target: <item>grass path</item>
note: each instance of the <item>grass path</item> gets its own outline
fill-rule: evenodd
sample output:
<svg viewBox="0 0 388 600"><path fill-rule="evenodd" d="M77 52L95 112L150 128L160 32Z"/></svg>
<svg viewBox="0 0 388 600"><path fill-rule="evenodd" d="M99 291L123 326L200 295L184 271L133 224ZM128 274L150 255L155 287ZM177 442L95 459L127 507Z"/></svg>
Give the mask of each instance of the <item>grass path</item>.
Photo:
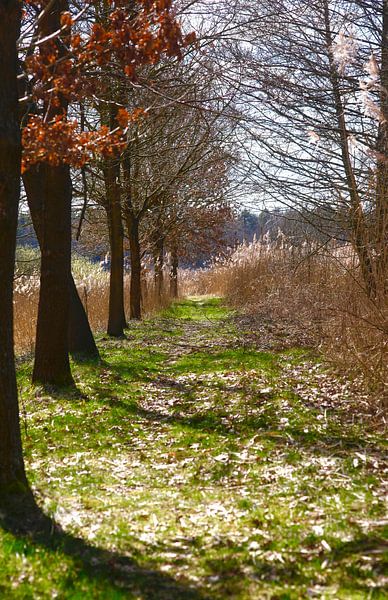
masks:
<svg viewBox="0 0 388 600"><path fill-rule="evenodd" d="M248 330L217 299L197 298L180 302L154 319L131 325L125 340L100 339L103 365L74 365L80 396L64 393L53 396L29 386L30 364L21 366L19 376L22 401L24 441L30 479L43 507L66 530L66 540L54 532L50 538L35 540L0 532L0 598L143 599L151 600L202 599L386 598L383 559L386 552L383 436L352 416L353 396L346 384L338 384L305 348L268 348L268 337Z"/></svg>

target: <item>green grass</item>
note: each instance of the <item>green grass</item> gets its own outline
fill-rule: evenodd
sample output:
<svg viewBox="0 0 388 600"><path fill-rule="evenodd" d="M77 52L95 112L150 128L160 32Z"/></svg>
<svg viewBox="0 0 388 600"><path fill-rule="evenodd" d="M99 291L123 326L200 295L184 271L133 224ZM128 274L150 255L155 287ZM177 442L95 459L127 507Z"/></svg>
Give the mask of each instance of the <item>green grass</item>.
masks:
<svg viewBox="0 0 388 600"><path fill-rule="evenodd" d="M200 352L196 352L183 357L176 362L171 370L175 373L208 373L234 371L238 371L242 372L253 369L258 369L264 372L273 372L277 367L277 357L272 354L238 348L225 350L216 353Z"/></svg>
<svg viewBox="0 0 388 600"><path fill-rule="evenodd" d="M84 363L72 364L80 394L67 390L54 394L30 386L31 363L23 363L19 369L23 437L29 478L43 511L62 525L65 531L35 538L4 531L0 534L0 598L130 599L214 599L385 598L383 557L387 549L383 495L383 437L362 423L353 422L346 408L332 403L328 410L317 401L311 370L323 378L324 372L308 349L297 348L272 354L245 342L229 311L218 298L192 298L175 304L155 319L131 325L125 340L100 339L101 365ZM311 400L299 392L293 370L301 367L306 389L311 389Z"/></svg>
<svg viewBox="0 0 388 600"><path fill-rule="evenodd" d="M224 319L230 312L223 302L221 298L215 297L192 297L172 304L169 308L162 312L162 316L181 319L198 321L206 320L210 321Z"/></svg>

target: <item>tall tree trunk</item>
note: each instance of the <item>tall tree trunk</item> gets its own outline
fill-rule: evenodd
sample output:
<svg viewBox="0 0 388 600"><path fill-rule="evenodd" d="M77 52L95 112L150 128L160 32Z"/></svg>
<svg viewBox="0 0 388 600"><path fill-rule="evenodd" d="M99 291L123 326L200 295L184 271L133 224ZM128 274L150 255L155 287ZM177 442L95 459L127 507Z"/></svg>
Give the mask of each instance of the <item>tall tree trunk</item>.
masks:
<svg viewBox="0 0 388 600"><path fill-rule="evenodd" d="M45 384L62 385L67 385L72 383L68 351L68 339L71 271L71 191L70 168L66 165L54 167L42 163L44 185L43 196L45 200L42 212L41 267L40 288L33 382Z"/></svg>
<svg viewBox="0 0 388 600"><path fill-rule="evenodd" d="M176 244L173 244L171 250L171 257L170 280L170 294L172 298L178 298L178 268L179 262L177 249Z"/></svg>
<svg viewBox="0 0 388 600"><path fill-rule="evenodd" d="M388 0L382 0L383 21L382 25L381 48L381 67L380 74L381 84L380 99L381 115L376 146L377 154L376 207L375 212L374 232L376 255L378 287L379 295L384 297L388 290Z"/></svg>
<svg viewBox="0 0 388 600"><path fill-rule="evenodd" d="M7 497L15 492L27 490L27 486L22 453L16 380L14 362L13 335L13 280L18 206L20 191L20 178L21 146L18 114L17 61L16 42L20 33L21 5L17 0L0 0L0 178L0 279L1 283L0 296L0 502L3 508L7 501Z"/></svg>
<svg viewBox="0 0 388 600"><path fill-rule="evenodd" d="M323 9L325 25L325 33L327 49L329 60L329 69L332 91L340 139L341 156L345 174L347 186L350 198L350 218L352 243L359 260L361 272L365 287L366 292L369 298L375 299L377 290L375 272L370 250L370 241L368 235L368 229L365 221L365 217L353 168L348 145L348 131L345 116L345 109L341 95L339 75L333 52L333 35L331 27L328 0L324 0L323 5Z"/></svg>
<svg viewBox="0 0 388 600"><path fill-rule="evenodd" d="M130 320L140 320L142 315L142 283L140 237L139 231L141 215L145 212L146 207L145 205L140 213L135 210L132 201L131 176L131 145L128 145L121 158L121 163L123 179L123 187L125 195L124 212L130 249L131 274L130 281Z"/></svg>
<svg viewBox="0 0 388 600"><path fill-rule="evenodd" d="M124 301L124 252L123 248L124 238L121 207L120 188L117 179L117 167L113 160L108 160L103 169L107 198L106 209L108 222L111 260L110 273L109 311L107 333L112 336L119 337L124 336L124 329L127 325L125 316Z"/></svg>
<svg viewBox="0 0 388 600"><path fill-rule="evenodd" d="M66 385L73 383L70 369L68 339L71 267L71 209L72 189L69 165L63 164L54 166L44 163L40 166L44 181L43 192L41 251L41 267L40 288L33 382L45 384ZM68 0L56 0L39 23L39 37L44 38L61 29L61 12L68 10ZM52 102L44 106L45 115L48 121L67 113L67 101L60 95L58 105ZM67 48L61 39L56 38L58 57L64 56Z"/></svg>
<svg viewBox="0 0 388 600"><path fill-rule="evenodd" d="M69 351L75 356L81 355L86 358L99 358L99 354L89 323L85 310L79 296L72 274L70 277L70 308L68 333ZM43 174L43 169L38 165L29 169L23 176L23 181L29 207L34 228L40 248L42 248L43 235L42 231L43 225L43 205L50 200L48 199L43 200L44 185Z"/></svg>
<svg viewBox="0 0 388 600"><path fill-rule="evenodd" d="M127 211L126 216L127 229L130 247L131 270L130 289L130 319L141 319L141 257L139 233L139 219Z"/></svg>

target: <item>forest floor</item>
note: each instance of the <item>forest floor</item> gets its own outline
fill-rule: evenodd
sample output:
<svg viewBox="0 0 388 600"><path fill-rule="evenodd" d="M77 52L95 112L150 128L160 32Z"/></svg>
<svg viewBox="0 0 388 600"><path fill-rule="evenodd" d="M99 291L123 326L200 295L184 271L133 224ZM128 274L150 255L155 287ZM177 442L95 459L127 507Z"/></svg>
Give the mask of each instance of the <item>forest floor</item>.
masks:
<svg viewBox="0 0 388 600"><path fill-rule="evenodd" d="M69 390L54 394L28 384L32 365L25 361L19 368L23 435L29 479L41 506L66 532L64 537L53 527L51 535L37 539L4 531L0 534L0 598L195 600L215 599L388 598L383 559L388 550L386 507L384 503L384 432L369 418L366 399L353 385L334 376L311 349L303 347L286 325L263 320L254 322L225 308L220 299L200 297L181 301L151 320L131 324L125 339L99 338L102 364L73 363L79 393Z"/></svg>

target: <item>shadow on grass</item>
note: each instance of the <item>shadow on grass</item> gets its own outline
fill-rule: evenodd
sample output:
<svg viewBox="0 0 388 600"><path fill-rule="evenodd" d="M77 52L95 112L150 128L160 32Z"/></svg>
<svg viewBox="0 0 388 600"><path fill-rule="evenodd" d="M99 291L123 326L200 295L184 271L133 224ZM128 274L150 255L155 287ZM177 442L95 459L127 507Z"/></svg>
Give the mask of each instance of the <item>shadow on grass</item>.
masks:
<svg viewBox="0 0 388 600"><path fill-rule="evenodd" d="M140 407L131 406L129 411L151 421L180 425L188 428L206 433L216 433L224 437L235 437L261 435L261 442L267 437L272 441L276 440L278 450L283 445L286 449L307 450L318 455L326 454L331 457L341 456L343 458L344 452L368 449L368 453L381 452L381 447L369 440L362 440L358 436L327 434L313 431L305 432L302 426L298 428L277 429L274 419L276 415L276 409L265 414L240 417L239 420L228 421L228 411L223 412L207 410L190 415L185 415L181 413L169 414L155 410L150 410Z"/></svg>
<svg viewBox="0 0 388 600"><path fill-rule="evenodd" d="M143 350L133 350L124 358L114 358L103 363L109 369L114 370L117 376L124 380L141 383L147 381L155 381L158 374L160 378L173 382L175 376L184 375L189 373L200 374L238 372L243 375L244 371L257 370L266 375L276 375L279 371L278 357L269 353L254 351L256 350L229 349L211 353L207 352L193 352L186 354L175 363L166 367L164 363L168 357L167 353L147 349Z"/></svg>
<svg viewBox="0 0 388 600"><path fill-rule="evenodd" d="M347 450L358 450L367 448L371 451L381 452L381 445L367 438L363 439L358 430L352 431L335 422L324 432L305 426L316 420L315 412L303 405L294 407L296 418L285 428L278 428L279 407L276 401L278 397L275 389L265 393L249 390L244 398L245 389L244 385L231 385L226 381L218 380L210 386L198 386L198 382L178 381L171 377L160 376L150 381L163 392L176 390L178 396L173 406L173 411L168 414L162 411L145 409L138 406L135 412L154 421L175 422L194 428L216 432L222 435L254 435L262 431L263 435L269 430L277 435L280 444L283 440L286 446L299 446L304 448L313 449L320 453L326 447L331 456L342 455ZM236 418L229 419L233 414L227 400L227 394L236 392L242 395L242 402ZM214 407L204 409L198 396L198 390L203 391L207 388L209 394L216 394L218 399ZM252 409L256 410L262 408L259 413L252 413ZM293 402L292 396L288 401Z"/></svg>
<svg viewBox="0 0 388 600"><path fill-rule="evenodd" d="M55 522L42 512L30 494L22 500L13 498L11 506L0 512L0 526L4 531L13 535L22 545L22 553L28 556L35 552L46 553L47 561L70 560L70 570L60 570L61 581L49 580L48 585L54 585L61 598L135 598L143 600L208 600L212 598L240 597L250 580L255 580L255 586L268 585L282 587L284 594L289 585L313 588L316 573L320 571L321 556L313 552L307 570L305 564L283 555L282 562L275 562L271 557L272 542L263 542L263 550L269 550L269 556L250 557L244 548L231 539L218 540L216 548L223 554L219 557L212 557L206 560L207 578L212 590L208 595L187 585L153 567L141 566L134 558L93 546L83 539L62 531ZM341 587L349 593L369 593L369 574L363 571L361 558L367 556L374 557L372 568L376 575L384 575L384 565L377 560L387 549L388 544L377 531L345 543L339 541L330 553L325 554L325 559L329 561L331 574L324 585L336 584L341 576ZM149 546L148 552L151 563L153 552L160 552L161 548ZM201 541L194 538L185 541L197 548ZM370 597L380 598L378 585ZM173 550L176 554L176 547L165 545L164 551Z"/></svg>
<svg viewBox="0 0 388 600"><path fill-rule="evenodd" d="M382 556L384 560L381 561L380 567L382 573L387 572L388 562L388 541L386 537L387 531L387 525L377 528L373 533L367 534L362 534L356 539L344 542L339 542L332 554L334 562L344 560L350 556L357 554L377 557Z"/></svg>
<svg viewBox="0 0 388 600"><path fill-rule="evenodd" d="M151 376L155 376L160 370L163 362L166 358L166 354L162 352L146 350L144 351L138 350L130 352L125 360L112 359L104 362L104 366L109 370L114 370L116 375L123 381L140 383L149 380Z"/></svg>
<svg viewBox="0 0 388 600"><path fill-rule="evenodd" d="M353 541L344 543L339 541L330 553L312 552L306 565L306 559L294 560L299 552L291 553L290 558L287 553L282 553L281 560L273 560L273 551L277 548L269 541L263 542L261 550L268 551L268 556L247 556L242 548L229 539L222 540L222 556L206 560L207 570L212 573L213 589L221 598L228 597L238 598L243 590L247 569L251 572L249 577L282 590L278 596L275 592L270 596L264 593L262 597L281 598L296 598L295 592L289 597L286 588L298 586L299 592L317 587L317 593L324 595L326 587L341 585L342 594L349 594L349 598L361 594L366 598L383 598L385 565L379 556L388 550L388 543L376 532L369 535L363 535ZM366 556L376 578L381 574L381 585L377 584L374 590L370 585L370 573L363 568ZM321 564L324 559L330 564L330 574L322 581ZM320 545L320 538L315 543Z"/></svg>
<svg viewBox="0 0 388 600"><path fill-rule="evenodd" d="M171 576L152 567L148 568L139 564L134 558L93 546L83 539L65 532L37 506L31 493L0 501L0 527L6 532L12 534L17 541L22 543L25 553L46 552L49 565L52 559L54 564L58 561L58 556L71 561L71 572L65 574L62 569L59 575L64 578L60 581L54 582L55 586L60 588L60 598L137 598L147 600L206 600L207 596L187 584L179 582ZM54 585L50 580L47 585Z"/></svg>
<svg viewBox="0 0 388 600"><path fill-rule="evenodd" d="M138 399L135 395L127 400L120 399L120 389L113 395L109 387L96 388L96 392L101 391L101 402L124 413L142 418L151 422L157 422L183 426L193 430L233 437L242 435L250 436L261 434L263 439L267 436L289 449L305 449L318 454L326 453L331 456L343 456L345 452L368 449L369 452L382 452L379 444L369 439L363 439L358 431L353 432L345 427L337 426L330 427L325 431L319 431L310 427L310 420L316 420L312 410L305 406L295 406L294 410L297 417L284 428L278 428L279 409L276 401L278 397L276 390L263 393L253 390L249 390L237 412L234 405L234 412L228 404L228 394L237 392L243 396L245 391L244 385L231 385L227 379L223 381L219 379L207 387L204 382L175 380L173 372L167 370L165 375L161 375L158 365L163 355L156 355L154 364L149 363L145 371L143 366L138 372L135 366L121 361L107 364L112 379L125 389L128 382L142 383L146 382L154 386L155 393L160 390L162 399L166 393L177 393L173 405L164 410L159 401L154 408L138 406ZM198 395L198 390L203 391L207 388L210 395L217 395L215 406L204 408ZM264 356L263 370L270 374L277 368L276 359L265 353L257 353Z"/></svg>
<svg viewBox="0 0 388 600"><path fill-rule="evenodd" d="M242 376L246 370L257 370L266 373L279 373L278 357L274 354L248 349L241 348L225 349L218 352L194 352L185 355L181 358L166 371L176 374L195 373L204 373L238 371Z"/></svg>

